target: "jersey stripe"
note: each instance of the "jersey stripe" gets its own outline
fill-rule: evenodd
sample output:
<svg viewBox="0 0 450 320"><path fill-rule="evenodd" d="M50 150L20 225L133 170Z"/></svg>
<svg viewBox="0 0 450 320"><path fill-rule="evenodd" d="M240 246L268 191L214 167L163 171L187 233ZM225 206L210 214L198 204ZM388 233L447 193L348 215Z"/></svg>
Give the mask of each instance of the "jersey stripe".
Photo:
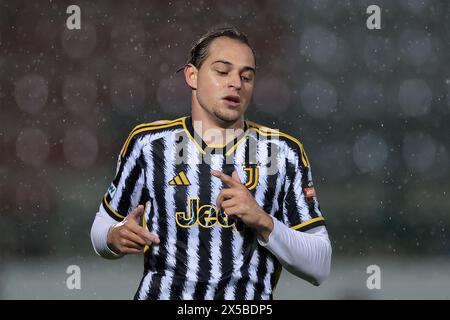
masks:
<svg viewBox="0 0 450 320"><path fill-rule="evenodd" d="M170 300L181 300L183 288L187 272L188 252L188 238L189 232L175 228L176 240L175 244L177 248L177 254L175 257L174 276L169 292L170 296ZM183 208L188 200L188 195L185 191L188 185L185 173L188 169L187 163L183 162L176 165L175 172L180 172L179 175L184 182L184 185L173 186L174 192L176 196L175 199L175 208ZM173 211L173 218L175 218L175 213ZM178 141L177 137L174 141Z"/></svg>
<svg viewBox="0 0 450 320"><path fill-rule="evenodd" d="M197 273L197 282L193 296L194 300L204 300L206 293L208 281L210 281L212 264L210 259L211 255L211 228L207 228L199 227L199 269ZM211 175L209 166L204 165L200 165L199 172L200 179L199 184L200 185L199 194L199 199L211 199Z"/></svg>
<svg viewBox="0 0 450 320"><path fill-rule="evenodd" d="M243 243L243 238L242 233L235 232L234 230L231 234L233 244L231 253L232 257L232 263L229 279L225 278L220 285L220 287L223 286L224 294L224 299L229 300L234 300L236 293L236 287L237 279L241 279L241 268L244 263L242 255L241 255ZM241 144L237 149L234 155L234 163L238 165L236 167L239 175L243 181L247 181L247 171L244 170L241 164L244 163L248 147L248 143L244 144ZM220 291L216 299L222 299L222 294ZM229 269L225 267L225 270L230 270Z"/></svg>
<svg viewBox="0 0 450 320"><path fill-rule="evenodd" d="M185 228L188 232L188 243L187 248L188 252L187 257L187 266L185 283L183 287L182 300L193 299L193 293L195 290L195 286L198 280L199 264L199 246L200 248L199 229L197 224L193 228ZM187 177L191 183L187 190L187 194L188 198L198 198L200 187L199 181L201 177L200 176L199 164L200 162L198 150L194 144L191 143L186 146L187 154L187 159L189 164L187 172Z"/></svg>
<svg viewBox="0 0 450 320"><path fill-rule="evenodd" d="M221 241L222 233L226 233L230 231L222 228L217 222L216 225L211 228L211 253L210 257L211 265L211 274L204 299L213 300L219 281L223 274L222 263L222 254L224 251L224 243ZM214 177L211 181L211 195L209 201L209 203L215 206L217 198L221 189L224 187L220 179ZM213 155L211 161L211 169L222 171L224 171L224 155ZM216 207L216 211L218 215L219 208Z"/></svg>
<svg viewBox="0 0 450 320"><path fill-rule="evenodd" d="M152 278L151 286L149 292L149 298L153 300L159 300L161 289L161 278L165 275L167 268L168 230L167 225L167 213L165 200L163 196L165 193L165 186L164 184L166 180L165 173L165 163L164 158L167 141L167 138L163 138L155 141L153 147L153 156L155 163L158 162L163 164L164 170L155 171L155 175L153 179L153 187L155 195L159 195L154 198L158 209L157 222L158 227L157 232L160 239L155 263L155 273Z"/></svg>
<svg viewBox="0 0 450 320"><path fill-rule="evenodd" d="M256 292L263 290L262 283L258 283L259 276L261 275L261 272L265 272L266 267L265 263L267 258L267 255L258 244L255 251L254 256L253 270L251 268L250 277L251 281L247 284L246 300L255 300L260 299L260 295L255 296ZM256 187L255 198L258 203L265 211L269 211L266 206L265 199L265 195L268 190L269 184L268 186L267 166L262 165L260 169L260 177L258 186ZM267 143L258 144L257 149L257 158L259 163L265 163L269 156L269 145L268 141L264 141Z"/></svg>
<svg viewBox="0 0 450 320"><path fill-rule="evenodd" d="M143 157L142 152L137 160L135 167L131 171L124 183L123 192L117 207L119 212L124 212L128 213L128 210L137 207L140 196L142 192L142 187L144 184L144 173L142 165L141 165Z"/></svg>
<svg viewBox="0 0 450 320"><path fill-rule="evenodd" d="M272 271L273 269L273 257L267 249L262 247L258 247L261 255L257 273L258 274L255 294L254 299L259 300L264 298L267 299L267 294L271 292L270 284L269 280L270 278L265 276L267 275L269 270ZM266 174L268 170L266 167L263 167L261 172L267 180L267 187L261 196L263 198L262 202L262 206L265 212L271 212L274 205L273 200L274 194L274 190L269 189L270 186L276 185L277 175L273 174L272 175ZM271 159L272 156L276 156L278 153L272 154L273 145L269 139L268 143L266 144L267 154L267 158Z"/></svg>
<svg viewBox="0 0 450 320"><path fill-rule="evenodd" d="M175 219L174 220L176 210L175 203L175 186L167 186L170 179L177 174L175 169L176 153L176 146L175 137L173 134L172 136L165 138L165 148L164 153L165 165L164 174L165 178L163 183L164 193L166 216L165 222L167 227L165 234L167 234L166 245L166 268L164 277L161 280L160 294L159 299L164 300L168 300L170 297L170 290L166 290L165 288L170 288L172 284L178 251L176 240L177 225Z"/></svg>

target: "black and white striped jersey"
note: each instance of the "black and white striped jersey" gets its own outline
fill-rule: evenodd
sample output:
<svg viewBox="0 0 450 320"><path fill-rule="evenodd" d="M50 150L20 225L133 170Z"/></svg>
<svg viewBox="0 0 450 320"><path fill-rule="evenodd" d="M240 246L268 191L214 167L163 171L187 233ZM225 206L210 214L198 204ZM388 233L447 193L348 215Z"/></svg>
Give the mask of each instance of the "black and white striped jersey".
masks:
<svg viewBox="0 0 450 320"><path fill-rule="evenodd" d="M171 121L161 121L140 125L134 128L126 140L120 152L115 178L102 200L102 209L119 222L141 203L145 206L144 223L147 229L160 238L160 244L146 247L144 255L144 274L135 296L137 299L271 299L281 271L281 265L273 255L258 243L255 232L238 220L228 219L226 213L215 207L216 199L221 189L227 187L210 173L211 168L230 174L236 168L241 180L264 210L291 228L303 231L325 223L314 190L309 163L301 142L286 134L246 120L243 133L225 146L207 146L193 129L192 118L188 116Z"/></svg>

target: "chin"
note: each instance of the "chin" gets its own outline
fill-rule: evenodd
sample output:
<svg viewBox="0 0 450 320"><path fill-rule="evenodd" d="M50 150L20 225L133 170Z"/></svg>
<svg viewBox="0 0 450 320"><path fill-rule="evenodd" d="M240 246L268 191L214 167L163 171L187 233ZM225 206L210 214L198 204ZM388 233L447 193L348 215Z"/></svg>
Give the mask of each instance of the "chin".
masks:
<svg viewBox="0 0 450 320"><path fill-rule="evenodd" d="M214 112L214 114L217 118L225 123L233 123L239 120L242 114L237 110L228 110L225 112L220 112L222 111L216 112Z"/></svg>

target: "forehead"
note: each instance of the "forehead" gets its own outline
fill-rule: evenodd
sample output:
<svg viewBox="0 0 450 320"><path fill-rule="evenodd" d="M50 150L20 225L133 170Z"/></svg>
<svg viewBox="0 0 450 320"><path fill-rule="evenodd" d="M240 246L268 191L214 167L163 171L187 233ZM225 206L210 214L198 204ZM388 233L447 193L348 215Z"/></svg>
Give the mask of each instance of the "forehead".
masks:
<svg viewBox="0 0 450 320"><path fill-rule="evenodd" d="M253 53L249 46L237 40L226 37L220 37L213 40L210 45L208 49L208 56L205 62L208 63L212 63L213 61L222 60L227 61L239 67L246 66L255 67L255 62L254 58Z"/></svg>

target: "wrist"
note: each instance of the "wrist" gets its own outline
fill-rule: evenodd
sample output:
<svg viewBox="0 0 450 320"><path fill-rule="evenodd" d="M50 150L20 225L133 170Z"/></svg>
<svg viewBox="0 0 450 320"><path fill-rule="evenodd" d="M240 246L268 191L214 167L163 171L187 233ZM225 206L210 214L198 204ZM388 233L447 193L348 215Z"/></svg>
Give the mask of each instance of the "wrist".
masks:
<svg viewBox="0 0 450 320"><path fill-rule="evenodd" d="M108 248L113 252L117 254L120 254L119 250L114 246L112 239L112 232L113 228L117 225L111 225L108 230L107 235L107 239L106 243Z"/></svg>
<svg viewBox="0 0 450 320"><path fill-rule="evenodd" d="M270 215L264 212L264 213L261 217L258 229L257 228L258 235L264 242L268 242L269 238L270 235L274 227L274 224L272 219Z"/></svg>

